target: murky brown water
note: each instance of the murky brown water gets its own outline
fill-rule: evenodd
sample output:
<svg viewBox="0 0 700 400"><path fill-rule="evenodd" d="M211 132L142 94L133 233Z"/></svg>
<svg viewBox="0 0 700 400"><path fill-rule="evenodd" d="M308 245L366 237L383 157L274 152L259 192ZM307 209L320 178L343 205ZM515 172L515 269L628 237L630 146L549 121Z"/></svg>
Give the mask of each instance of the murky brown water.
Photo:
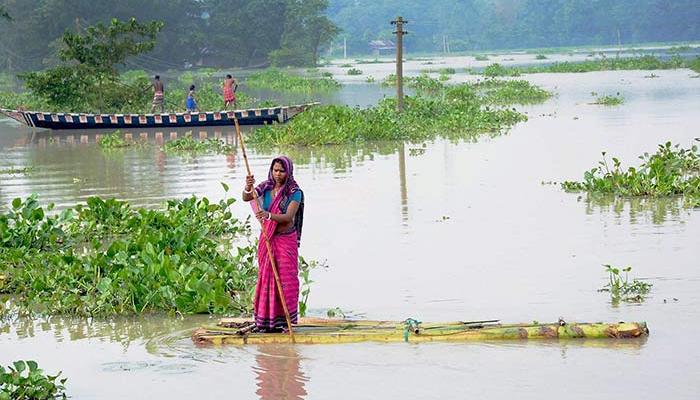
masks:
<svg viewBox="0 0 700 400"><path fill-rule="evenodd" d="M669 140L688 147L700 133L700 81L688 70L655 72L661 78L649 79L643 71L527 76L532 81L559 93L544 105L525 107L531 119L502 136L473 143L434 142L417 152L414 145L380 144L369 147L343 146L290 152L298 164L295 173L308 198L302 255L328 261L330 269L315 272L310 304L316 313L335 306L370 318L439 320L499 318L505 321L552 321L560 317L581 321L645 320L652 330L646 341L618 342L614 341L440 344L373 344L197 348L189 341L189 331L209 317L122 319L111 321L56 319L0 325L0 364L17 359L36 359L48 371L63 370L71 394L78 399L164 398L182 399L223 397L251 399L468 398L616 397L692 399L697 398L700 352L693 333L700 328L700 209L685 209L675 201L591 201L542 182L577 179L597 162L603 149L627 162ZM245 173L239 156L201 156L190 158L164 155L157 147L105 153L94 145L94 135L37 134L3 123L0 128L2 164L36 167L29 175L0 175L0 202L37 192L43 201L66 206L92 195L115 196L152 207L167 198L196 194L217 198L223 196L220 180L240 188ZM650 298L643 304L612 306L606 294L597 292L607 279L601 264L632 265L634 276L654 284ZM602 94L622 93L626 104L612 108L590 105L592 91ZM256 175L263 176L272 154L250 151ZM205 130L207 136L232 137L229 130ZM238 202L235 209L243 217L250 209ZM149 132L149 140L156 143L156 133Z"/></svg>

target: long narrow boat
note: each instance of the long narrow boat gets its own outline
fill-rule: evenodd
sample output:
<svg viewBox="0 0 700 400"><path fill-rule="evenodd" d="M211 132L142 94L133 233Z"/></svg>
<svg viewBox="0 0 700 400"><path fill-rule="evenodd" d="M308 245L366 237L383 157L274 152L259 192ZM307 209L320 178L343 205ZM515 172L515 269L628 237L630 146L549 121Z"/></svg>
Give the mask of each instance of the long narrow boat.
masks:
<svg viewBox="0 0 700 400"><path fill-rule="evenodd" d="M383 321L311 319L301 319L299 324L294 327L295 343L306 344L354 343L367 341L384 342L423 342L444 341L455 342L504 340L598 338L625 339L644 337L650 333L645 322L593 323L568 323L562 320L556 323L546 324L533 323L529 324L501 324L498 320L465 322L461 321L442 323L424 323L411 319L404 321ZM291 343L290 335L277 333L262 333L254 332L252 319L222 319L216 327L203 327L196 330L191 337L196 344L278 344Z"/></svg>
<svg viewBox="0 0 700 400"><path fill-rule="evenodd" d="M136 114L100 114L78 113L60 113L14 110L0 108L0 113L31 127L51 129L104 129L189 127L234 125L234 115L241 125L257 125L270 124L274 122L283 123L317 103L306 103L308 104L226 111L190 113Z"/></svg>

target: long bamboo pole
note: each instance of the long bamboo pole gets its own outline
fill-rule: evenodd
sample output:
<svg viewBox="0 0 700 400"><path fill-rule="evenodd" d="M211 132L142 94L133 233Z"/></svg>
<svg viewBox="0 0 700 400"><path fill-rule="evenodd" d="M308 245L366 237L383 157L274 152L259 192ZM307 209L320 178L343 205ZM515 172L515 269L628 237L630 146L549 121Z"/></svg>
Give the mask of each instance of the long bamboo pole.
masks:
<svg viewBox="0 0 700 400"><path fill-rule="evenodd" d="M281 301L285 315L287 325L290 338L292 343L295 343L294 335L290 316L283 293L281 282L275 260L272 251L269 239L266 234L263 225L262 235L264 239L268 255L270 260L273 273L277 289L277 292ZM237 137L240 144L248 176L252 175L244 145L244 141L242 136L237 118L234 111L233 118ZM254 188L253 193L253 199L256 211L258 211L257 192Z"/></svg>

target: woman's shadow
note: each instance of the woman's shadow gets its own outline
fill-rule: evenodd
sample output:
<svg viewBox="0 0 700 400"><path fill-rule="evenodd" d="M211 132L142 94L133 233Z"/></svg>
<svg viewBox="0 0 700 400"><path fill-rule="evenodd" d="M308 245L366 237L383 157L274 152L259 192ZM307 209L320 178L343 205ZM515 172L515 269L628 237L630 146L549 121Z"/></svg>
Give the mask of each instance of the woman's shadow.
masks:
<svg viewBox="0 0 700 400"><path fill-rule="evenodd" d="M259 345L256 357L257 367L254 368L256 375L256 383L258 388L256 392L261 400L282 400L303 399L307 394L304 386L308 379L301 371L300 366L300 358L296 348L291 345Z"/></svg>

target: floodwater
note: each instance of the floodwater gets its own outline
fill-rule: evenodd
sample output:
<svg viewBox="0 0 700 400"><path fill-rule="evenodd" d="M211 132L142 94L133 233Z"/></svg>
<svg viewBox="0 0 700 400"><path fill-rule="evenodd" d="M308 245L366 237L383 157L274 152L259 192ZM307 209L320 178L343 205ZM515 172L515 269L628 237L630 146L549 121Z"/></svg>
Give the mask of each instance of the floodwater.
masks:
<svg viewBox="0 0 700 400"><path fill-rule="evenodd" d="M92 320L53 317L37 321L20 320L0 325L0 363L6 365L15 359L35 359L49 372L63 370L70 394L77 399L186 398L296 399L421 398L429 399L566 397L580 399L631 396L640 399L695 399L700 388L700 351L693 333L700 329L700 209L686 209L676 200L589 200L585 195L569 194L548 183L579 178L599 161L602 151L636 165L637 156L668 140L689 147L700 134L700 80L689 70L656 71L657 78L645 78L650 72L640 71L532 75L524 77L558 94L542 105L521 107L531 118L504 135L459 144L440 140L422 145L392 143L288 151L297 164L295 174L307 197L302 255L328 262L328 270L314 270L310 306L316 314L335 307L371 319L401 319L412 317L424 321L500 319L507 322L548 321L647 321L652 333L642 341L541 341L497 343L374 344L222 347L196 348L188 338L192 328L214 321L206 316ZM0 202L39 192L41 202L65 207L92 195L116 196L140 205L155 206L165 199L193 194L219 199L224 193L219 181L228 182L235 191L242 187L245 170L240 155L182 157L163 154L156 146L104 153L95 144L95 133L34 133L2 121L0 136L2 166L34 166L28 174L0 175ZM633 267L632 276L654 284L645 303L612 305L607 294L596 292L607 280L602 264ZM591 105L592 93L624 95L625 104L613 108ZM255 175L263 177L273 154L249 150ZM374 98L382 93L373 85L359 84L343 89ZM213 129L192 134L233 140L232 131ZM170 132L146 132L149 143L170 139ZM244 217L250 210L240 202L233 205L238 216ZM392 65L372 64L387 74ZM471 79L459 73L453 80Z"/></svg>

